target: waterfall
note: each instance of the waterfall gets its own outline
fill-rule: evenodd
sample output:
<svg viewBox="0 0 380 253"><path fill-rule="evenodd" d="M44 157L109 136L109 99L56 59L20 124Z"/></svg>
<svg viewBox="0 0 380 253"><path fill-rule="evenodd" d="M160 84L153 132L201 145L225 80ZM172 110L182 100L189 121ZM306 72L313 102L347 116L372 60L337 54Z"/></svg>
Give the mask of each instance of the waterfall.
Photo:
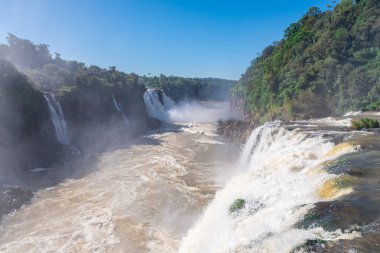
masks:
<svg viewBox="0 0 380 253"><path fill-rule="evenodd" d="M273 127L276 127L280 126L281 122L280 121L276 121L274 122L269 122L265 125L263 125L258 127L252 132L244 146L242 152L240 156L240 167L242 167L246 166L249 160L249 159L255 148L259 143L263 134L264 137L267 133L262 133L269 130Z"/></svg>
<svg viewBox="0 0 380 253"><path fill-rule="evenodd" d="M113 94L112 93L112 98L115 109L119 112L121 112L121 108L120 105L116 99L115 95Z"/></svg>
<svg viewBox="0 0 380 253"><path fill-rule="evenodd" d="M174 108L175 104L173 100L169 97L166 95L164 91L162 91L162 94L164 106L165 110L169 110L173 108Z"/></svg>
<svg viewBox="0 0 380 253"><path fill-rule="evenodd" d="M148 116L154 118L158 119L162 121L169 121L170 119L168 112L169 110L174 108L175 104L173 100L164 93L164 91L160 90L151 89L147 89L143 96L144 101L147 111Z"/></svg>
<svg viewBox="0 0 380 253"><path fill-rule="evenodd" d="M118 101L117 100L114 94L112 94L112 98L115 109L119 112L120 112L121 115L123 119L125 125L127 126L129 125L129 121L124 112L122 109L122 107Z"/></svg>
<svg viewBox="0 0 380 253"><path fill-rule="evenodd" d="M335 148L334 144L321 133L315 132L304 132L298 129L292 131L288 130L279 122L270 122L253 130L243 150L240 159L241 173L228 181L222 190L217 192L215 196L199 220L182 240L179 252L187 253L220 252L289 252L296 246L310 239L336 240L347 235L340 231L328 232L319 227L304 229L296 228L295 224L303 218L316 202L322 201L317 191L326 180L338 177L327 172L315 173L327 161L332 160L345 153L355 151L353 146L346 149ZM234 209L233 207L237 200L241 207Z"/></svg>
<svg viewBox="0 0 380 253"><path fill-rule="evenodd" d="M54 126L56 137L58 142L63 145L70 145L70 140L63 112L59 103L55 98L53 94L49 93L44 93L44 97L47 102L49 110L50 119Z"/></svg>

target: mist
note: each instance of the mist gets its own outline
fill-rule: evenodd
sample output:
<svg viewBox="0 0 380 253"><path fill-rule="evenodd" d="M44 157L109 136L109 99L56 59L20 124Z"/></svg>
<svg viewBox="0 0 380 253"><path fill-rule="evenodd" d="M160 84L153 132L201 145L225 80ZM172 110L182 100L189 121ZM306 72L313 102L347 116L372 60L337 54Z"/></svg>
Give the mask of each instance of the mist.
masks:
<svg viewBox="0 0 380 253"><path fill-rule="evenodd" d="M220 120L227 118L228 102L220 103L193 101L183 101L178 103L175 107L167 111L168 115L168 121L174 123L187 123L191 122L206 123L214 123Z"/></svg>

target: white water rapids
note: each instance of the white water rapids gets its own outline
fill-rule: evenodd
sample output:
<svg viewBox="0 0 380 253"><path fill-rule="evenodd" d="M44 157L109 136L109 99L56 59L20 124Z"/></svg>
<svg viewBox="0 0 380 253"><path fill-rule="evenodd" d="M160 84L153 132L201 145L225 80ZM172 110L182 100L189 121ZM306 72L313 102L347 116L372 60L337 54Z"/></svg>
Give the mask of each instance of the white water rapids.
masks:
<svg viewBox="0 0 380 253"><path fill-rule="evenodd" d="M99 156L95 171L79 179L70 179L54 187L39 191L32 203L5 217L0 228L0 252L181 252L185 253L238 252L288 252L297 245L309 239L318 238L332 240L357 236L339 231L327 232L320 228L298 229L294 226L320 198L316 191L325 181L337 177L320 170L324 163L346 153L356 151L352 145L337 149L330 139L317 131L288 130L279 122L271 122L254 130L239 157L215 133L215 123L183 123L179 125L168 125L149 134L134 144L104 153ZM230 208L235 199L245 199L245 207L235 212L230 212Z"/></svg>
<svg viewBox="0 0 380 253"><path fill-rule="evenodd" d="M0 229L0 252L143 252L177 252L181 238L192 225L223 182L223 175L234 156L228 148L215 134L215 124L192 124L170 125L148 134L134 144L104 153L98 159L95 171L79 179L70 179L54 187L39 191L31 203L5 218Z"/></svg>
<svg viewBox="0 0 380 253"><path fill-rule="evenodd" d="M329 233L320 228L305 230L293 228L297 221L301 220L313 204L322 200L317 194L317 189L327 180L337 176L321 172L314 173L323 163L346 153L355 151L355 147L351 146L332 152L335 145L316 132L311 135L299 130L289 131L282 127L280 122L269 122L253 131L244 148L240 159L241 173L229 180L222 190L218 191L201 218L182 240L179 252L205 253L210 252L289 252L296 246L309 239L324 239L331 240L354 237L356 234L344 234L340 231ZM242 209L234 213L229 212L231 206L236 199L244 199L246 204Z"/></svg>
<svg viewBox="0 0 380 253"><path fill-rule="evenodd" d="M184 123L184 122L189 123L193 122L204 123L216 122L216 121L225 117L224 108L228 107L227 102L221 103L201 103L197 101L190 101L180 102L177 104L168 96L167 96L163 90L147 89L143 96L148 116L154 118L158 119L165 122L170 122L175 123L179 122ZM159 97L159 96L161 96L161 101Z"/></svg>

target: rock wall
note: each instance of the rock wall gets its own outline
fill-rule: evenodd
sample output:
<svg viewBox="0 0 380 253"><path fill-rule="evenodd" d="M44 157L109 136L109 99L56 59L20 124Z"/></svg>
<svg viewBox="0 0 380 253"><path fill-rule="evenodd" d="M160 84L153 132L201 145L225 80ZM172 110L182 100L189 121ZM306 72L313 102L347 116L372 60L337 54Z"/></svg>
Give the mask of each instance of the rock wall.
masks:
<svg viewBox="0 0 380 253"><path fill-rule="evenodd" d="M248 120L241 120L231 119L229 120L223 121L219 121L218 124L217 133L222 136L232 141L240 144L245 143L245 142L255 127L255 125L252 121Z"/></svg>

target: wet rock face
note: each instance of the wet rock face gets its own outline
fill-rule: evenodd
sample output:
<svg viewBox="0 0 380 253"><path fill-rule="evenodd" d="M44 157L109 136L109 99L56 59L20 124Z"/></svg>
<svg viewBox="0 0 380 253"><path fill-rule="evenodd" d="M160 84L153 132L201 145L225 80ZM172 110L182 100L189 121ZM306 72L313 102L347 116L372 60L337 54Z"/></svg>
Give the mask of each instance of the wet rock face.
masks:
<svg viewBox="0 0 380 253"><path fill-rule="evenodd" d="M255 126L255 124L248 120L240 120L230 119L232 120L220 121L218 122L218 126L217 133L220 135L237 143L244 143L247 139L251 133Z"/></svg>
<svg viewBox="0 0 380 253"><path fill-rule="evenodd" d="M29 203L33 196L33 194L30 190L19 187L11 187L7 186L5 187L1 187L0 190L0 217L9 213L14 210L19 208L24 204Z"/></svg>
<svg viewBox="0 0 380 253"><path fill-rule="evenodd" d="M154 118L148 117L147 120L148 129L156 129L160 127L161 127L162 123L160 120Z"/></svg>
<svg viewBox="0 0 380 253"><path fill-rule="evenodd" d="M164 105L163 94L163 90L158 89L154 91L157 93L159 100L162 105Z"/></svg>

